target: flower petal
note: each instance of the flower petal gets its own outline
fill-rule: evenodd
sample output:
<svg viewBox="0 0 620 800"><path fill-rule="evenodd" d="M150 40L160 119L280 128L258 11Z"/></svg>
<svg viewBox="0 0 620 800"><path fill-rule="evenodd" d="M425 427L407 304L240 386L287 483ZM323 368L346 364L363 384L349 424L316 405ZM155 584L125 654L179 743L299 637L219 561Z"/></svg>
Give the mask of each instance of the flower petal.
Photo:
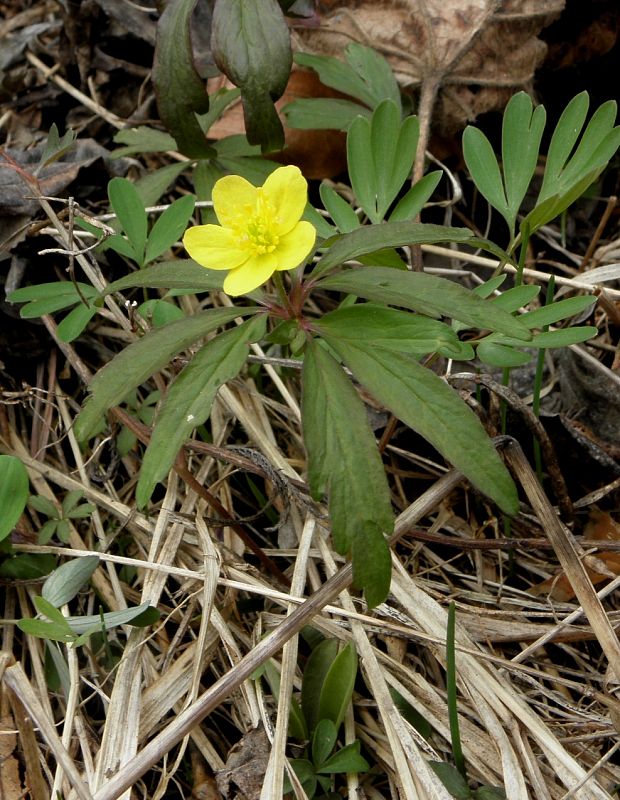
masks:
<svg viewBox="0 0 620 800"><path fill-rule="evenodd" d="M277 261L274 253L251 257L245 264L233 270L226 276L223 286L224 291L231 296L236 296L249 293L267 281L276 269Z"/></svg>
<svg viewBox="0 0 620 800"><path fill-rule="evenodd" d="M304 211L307 201L307 183L298 167L292 165L278 168L268 176L263 186L263 194L274 208L275 212L275 222L277 233L282 236L288 233L300 219Z"/></svg>
<svg viewBox="0 0 620 800"><path fill-rule="evenodd" d="M217 270L227 270L237 268L247 260L249 255L247 250L243 250L238 247L237 240L232 231L216 225L209 224L200 226L195 226L188 229L183 238L183 243L191 258L205 267Z"/></svg>
<svg viewBox="0 0 620 800"><path fill-rule="evenodd" d="M254 186L245 179L236 175L227 175L217 181L213 187L212 196L215 212L220 223L225 227L231 228L243 223L251 215L255 213L258 191Z"/></svg>
<svg viewBox="0 0 620 800"><path fill-rule="evenodd" d="M316 239L316 230L312 224L306 221L300 221L290 232L281 238L275 253L278 259L278 263L277 270L288 270L296 267L303 262L313 249Z"/></svg>

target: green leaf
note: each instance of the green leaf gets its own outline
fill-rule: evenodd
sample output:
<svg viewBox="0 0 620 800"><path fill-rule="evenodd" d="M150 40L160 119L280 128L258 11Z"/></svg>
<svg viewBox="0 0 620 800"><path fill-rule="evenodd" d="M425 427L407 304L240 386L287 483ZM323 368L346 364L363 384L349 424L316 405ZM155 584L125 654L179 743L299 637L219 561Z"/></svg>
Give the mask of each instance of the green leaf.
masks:
<svg viewBox="0 0 620 800"><path fill-rule="evenodd" d="M522 316L522 320L530 329L535 328L541 328L547 325L552 324L570 317L579 314L596 303L596 297L592 296L577 296L555 302L529 312Z"/></svg>
<svg viewBox="0 0 620 800"><path fill-rule="evenodd" d="M317 72L321 83L359 100L371 109L377 104L375 94L370 88L362 75L356 72L351 65L331 56L312 55L307 53L295 53L294 60L298 65L311 68Z"/></svg>
<svg viewBox="0 0 620 800"><path fill-rule="evenodd" d="M112 179L108 185L108 192L110 203L125 234L131 246L135 259L140 266L144 263L144 256L147 238L147 218L144 205L135 187L132 182L124 178L117 177Z"/></svg>
<svg viewBox="0 0 620 800"><path fill-rule="evenodd" d="M305 740L309 738L309 732L305 720L298 702L295 697L291 697L289 718L288 735L290 737Z"/></svg>
<svg viewBox="0 0 620 800"><path fill-rule="evenodd" d="M347 201L330 186L326 183L322 183L319 190L322 203L332 219L341 233L347 233L360 227L360 221L354 210Z"/></svg>
<svg viewBox="0 0 620 800"><path fill-rule="evenodd" d="M510 220L510 213L498 162L490 142L484 134L476 128L469 126L464 131L462 140L464 160L477 188L485 198L506 220Z"/></svg>
<svg viewBox="0 0 620 800"><path fill-rule="evenodd" d="M556 184L574 148L580 133L583 127L589 106L589 94L584 91L574 97L568 104L561 115L552 136L545 164L545 171L537 205L557 192Z"/></svg>
<svg viewBox="0 0 620 800"><path fill-rule="evenodd" d="M145 264L153 261L161 255L180 239L192 215L195 203L195 197L190 194L176 200L166 209L155 223L148 237L145 256Z"/></svg>
<svg viewBox="0 0 620 800"><path fill-rule="evenodd" d="M288 127L297 129L312 130L335 130L346 131L355 119L360 116L369 118L371 113L368 109L350 100L335 98L300 98L287 103L281 112L285 115Z"/></svg>
<svg viewBox="0 0 620 800"><path fill-rule="evenodd" d="M158 328L185 317L184 313L179 307L168 301L159 299L153 299L139 305L136 310L144 319L152 322L153 327Z"/></svg>
<svg viewBox="0 0 620 800"><path fill-rule="evenodd" d="M203 424L210 415L212 404L219 387L236 376L245 362L249 351L249 342L257 340L264 332L266 318L262 315L218 336L204 345L173 382L157 417L151 440L145 452L136 494L137 505L142 508L148 501L157 483L168 473L181 446L195 428Z"/></svg>
<svg viewBox="0 0 620 800"><path fill-rule="evenodd" d="M384 535L393 532L393 522L390 494L381 459L362 403L351 383L335 360L316 342L310 341L306 348L302 375L303 387L302 420L305 444L308 452L308 477L312 496L318 499L327 491L335 549L343 555L352 551L354 584L363 589L368 606L373 607L384 600L389 590L391 571L390 553Z"/></svg>
<svg viewBox="0 0 620 800"><path fill-rule="evenodd" d="M506 800L506 792L500 787L484 786L480 786L473 792L472 797L475 800Z"/></svg>
<svg viewBox="0 0 620 800"><path fill-rule="evenodd" d="M527 191L536 168L541 140L546 120L546 113L543 106L538 106L533 112L531 97L524 92L519 92L511 98L504 113L502 136L502 163L509 214L507 221L512 231L519 209Z"/></svg>
<svg viewBox="0 0 620 800"><path fill-rule="evenodd" d="M8 455L0 455L0 541L6 538L11 532L21 516L26 506L29 495L29 483L28 474L24 465L18 458Z"/></svg>
<svg viewBox="0 0 620 800"><path fill-rule="evenodd" d="M291 759L290 764L301 784L308 798L313 798L317 788L317 780L312 763L307 759ZM285 793L289 793L292 789L287 775L285 773L284 788Z"/></svg>
<svg viewBox="0 0 620 800"><path fill-rule="evenodd" d="M312 757L315 767L318 768L328 759L335 745L337 736L337 728L331 720L323 717L316 726L312 739Z"/></svg>
<svg viewBox="0 0 620 800"><path fill-rule="evenodd" d="M404 196L398 202L391 214L389 220L393 222L412 220L421 212L424 206L428 201L439 183L443 174L441 170L436 170L426 175L410 188Z"/></svg>
<svg viewBox="0 0 620 800"><path fill-rule="evenodd" d="M136 287L161 288L187 290L198 293L221 289L226 272L210 270L199 265L191 259L160 262L146 267L142 270L134 272L109 284L106 289L100 296L103 297L110 293Z"/></svg>
<svg viewBox="0 0 620 800"><path fill-rule="evenodd" d="M66 622L74 634L83 634L95 630L99 631L103 629L107 630L125 624L130 624L135 627L147 627L157 621L160 617L159 611L146 602L138 606L112 612L107 612L101 615L97 615L66 618Z"/></svg>
<svg viewBox="0 0 620 800"><path fill-rule="evenodd" d="M320 767L316 770L317 774L330 774L360 772L369 772L370 766L366 760L360 755L360 740L356 740L339 750Z"/></svg>
<svg viewBox="0 0 620 800"><path fill-rule="evenodd" d="M168 0L157 24L157 36L152 75L160 118L172 134L181 152L191 158L211 158L214 152L208 143L195 115L208 112L209 100L205 86L194 67L190 31L191 16L196 0Z"/></svg>
<svg viewBox="0 0 620 800"><path fill-rule="evenodd" d="M67 342L71 342L80 336L90 321L97 313L99 309L95 305L87 306L86 307L82 302L70 311L58 325L56 333L60 341Z"/></svg>
<svg viewBox="0 0 620 800"><path fill-rule="evenodd" d="M371 139L371 121L363 116L359 116L350 125L347 137L347 161L351 185L357 201L371 221L375 223L382 221L376 210L376 191L372 158Z"/></svg>
<svg viewBox="0 0 620 800"><path fill-rule="evenodd" d="M505 345L495 341L483 340L477 347L476 352L479 359L484 363L494 366L509 369L526 365L532 360L532 355Z"/></svg>
<svg viewBox="0 0 620 800"><path fill-rule="evenodd" d="M425 438L450 462L458 469L482 492L490 497L508 514L515 514L518 507L517 493L513 481L478 418L451 388L433 372L422 367L406 355L376 347L372 340L365 341L361 339L355 344L331 337L325 337L329 344L345 362L355 376L376 399L381 402L396 416Z"/></svg>
<svg viewBox="0 0 620 800"><path fill-rule="evenodd" d="M209 97L210 105L209 111L205 114L200 115L198 118L199 123L206 134L210 128L224 112L228 106L240 97L241 93L238 88L228 89L223 88L219 90L214 94ZM214 144L214 149L221 154L220 144L228 139L246 139L244 134L239 136L229 136L219 142Z"/></svg>
<svg viewBox="0 0 620 800"><path fill-rule="evenodd" d="M342 723L347 709L350 704L358 667L358 658L353 644L349 643L344 649L340 651L330 666L324 679L319 700L318 716L320 720L330 720L334 725L337 732Z"/></svg>
<svg viewBox="0 0 620 800"><path fill-rule="evenodd" d="M361 267L330 275L320 281L321 287L364 297L375 302L396 305L434 316L458 314L459 320L473 327L485 329L493 329L525 341L531 339L531 332L520 320L452 281L423 273L397 270L380 267Z"/></svg>
<svg viewBox="0 0 620 800"><path fill-rule="evenodd" d="M74 509L82 498L84 493L81 489L69 491L65 497L62 502L62 511L64 517L68 516L70 512Z"/></svg>
<svg viewBox="0 0 620 800"><path fill-rule="evenodd" d="M469 800L471 793L466 781L459 771L453 766L445 762L429 761L429 765L433 770L444 786L455 800Z"/></svg>
<svg viewBox="0 0 620 800"><path fill-rule="evenodd" d="M345 49L345 58L361 79L366 83L370 100L369 107L374 108L385 99L389 99L393 101L401 112L401 97L400 88L390 64L378 51L373 48L352 41Z"/></svg>
<svg viewBox="0 0 620 800"><path fill-rule="evenodd" d="M49 541L55 534L60 521L59 519L50 519L38 530L37 539L38 544L47 544Z"/></svg>
<svg viewBox="0 0 620 800"><path fill-rule="evenodd" d="M28 553L13 555L0 562L0 576L7 578L14 578L28 580L38 579L48 574L55 567L56 559L52 554Z"/></svg>
<svg viewBox="0 0 620 800"><path fill-rule="evenodd" d="M323 316L312 326L324 337L330 336L345 341L356 341L363 338L374 342L377 347L418 355L436 352L440 352L448 357L460 351L461 343L453 330L445 324L429 318L375 304L367 303L338 309Z"/></svg>
<svg viewBox="0 0 620 800"><path fill-rule="evenodd" d="M125 129L118 131L113 138L114 142L126 145L125 147L119 148L112 153L112 158L117 158L150 152L158 152L175 151L178 147L176 140L167 133L147 126L140 126L140 127Z"/></svg>
<svg viewBox="0 0 620 800"><path fill-rule="evenodd" d="M46 580L42 588L42 597L57 609L72 600L98 567L100 560L98 556L84 556L67 562L56 569L52 573Z"/></svg>
<svg viewBox="0 0 620 800"><path fill-rule="evenodd" d="M393 102L388 100L380 104L374 112L372 122L372 141L373 157L377 190L377 209L382 220L411 173L416 152L419 135L419 122L417 116L409 116L400 124L400 109Z"/></svg>
<svg viewBox="0 0 620 800"><path fill-rule="evenodd" d="M10 303L23 302L28 302L20 311L20 316L25 319L37 317L67 308L82 302L75 285L69 280L20 288L11 293L7 298ZM77 286L85 298L90 300L96 297L96 291L91 285L77 282Z"/></svg>
<svg viewBox="0 0 620 800"><path fill-rule="evenodd" d="M59 513L60 513L52 501L40 495L35 496L31 495L28 499L28 505L36 511L43 514L48 517L53 518L59 518Z"/></svg>
<svg viewBox="0 0 620 800"><path fill-rule="evenodd" d="M71 643L75 641L76 636L65 626L57 623L52 623L37 619L24 618L17 621L17 627L23 632L38 638L67 643Z"/></svg>
<svg viewBox="0 0 620 800"><path fill-rule="evenodd" d="M191 167L191 162L187 161L182 161L168 164L158 169L153 169L143 175L135 181L134 185L145 208L156 204L162 196L175 182L180 174Z"/></svg>
<svg viewBox="0 0 620 800"><path fill-rule="evenodd" d="M241 309L235 308L210 309L153 330L121 351L95 375L89 387L91 394L75 422L74 431L79 440L84 441L97 426L100 418L109 408L118 403L133 389L139 386L156 371L166 365L171 357L218 327L241 315L255 313L257 309L250 307Z"/></svg>
<svg viewBox="0 0 620 800"><path fill-rule="evenodd" d="M590 326L577 326L551 331L542 332L535 335L532 341L532 346L539 348L555 348L568 346L586 341L598 335L598 328Z"/></svg>
<svg viewBox="0 0 620 800"><path fill-rule="evenodd" d="M540 291L540 287L533 285L519 285L505 291L500 295L494 297L489 301L494 306L510 313L516 312L522 307L527 306L533 299L537 297ZM524 319L522 321L527 324Z"/></svg>
<svg viewBox="0 0 620 800"><path fill-rule="evenodd" d="M216 64L229 79L241 89L247 139L252 144L261 144L263 152L278 150L284 146L284 135L283 128L273 104L283 93L288 81L292 60L289 30L283 14L276 0L217 0L213 11L212 32L212 50Z"/></svg>
<svg viewBox="0 0 620 800"><path fill-rule="evenodd" d="M70 629L65 617L59 609L45 598L41 596L33 596L32 601L38 613L60 626L64 627L66 632L68 633Z"/></svg>
<svg viewBox="0 0 620 800"><path fill-rule="evenodd" d="M60 158L70 150L76 138L76 133L72 130L68 129L62 137L59 136L58 129L55 123L52 123L41 157L39 164L39 169L48 165L54 162Z"/></svg>
<svg viewBox="0 0 620 800"><path fill-rule="evenodd" d="M424 739L429 739L433 731L431 724L393 687L389 686L389 692L396 707L405 720L415 728Z"/></svg>
<svg viewBox="0 0 620 800"><path fill-rule="evenodd" d="M394 222L390 221L380 225L365 226L359 229L343 235L336 239L319 261L310 276L315 279L344 262L386 247L395 247L443 242L467 242L474 237L469 229L402 221Z"/></svg>
<svg viewBox="0 0 620 800"><path fill-rule="evenodd" d="M319 714L319 703L324 680L330 668L338 653L338 642L334 639L325 639L314 647L308 659L303 675L301 697L301 704L304 717L307 723L308 730L312 733L320 719Z"/></svg>

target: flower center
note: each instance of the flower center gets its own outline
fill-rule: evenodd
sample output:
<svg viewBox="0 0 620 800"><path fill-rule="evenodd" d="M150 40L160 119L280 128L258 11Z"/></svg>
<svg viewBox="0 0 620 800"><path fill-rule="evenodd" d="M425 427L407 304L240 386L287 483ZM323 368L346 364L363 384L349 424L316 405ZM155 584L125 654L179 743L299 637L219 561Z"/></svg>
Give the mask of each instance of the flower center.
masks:
<svg viewBox="0 0 620 800"><path fill-rule="evenodd" d="M272 205L263 195L259 188L255 208L246 208L247 216L240 223L238 229L242 243L256 255L261 255L273 252L279 244L279 236L276 230L275 210Z"/></svg>

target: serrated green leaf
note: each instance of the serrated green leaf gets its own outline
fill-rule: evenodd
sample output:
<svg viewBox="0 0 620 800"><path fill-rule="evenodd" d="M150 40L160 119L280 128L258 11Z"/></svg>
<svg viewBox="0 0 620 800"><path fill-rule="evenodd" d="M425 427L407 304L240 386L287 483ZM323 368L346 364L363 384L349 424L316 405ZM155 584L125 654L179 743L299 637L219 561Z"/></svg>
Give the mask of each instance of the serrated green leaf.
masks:
<svg viewBox="0 0 620 800"><path fill-rule="evenodd" d="M283 14L276 0L217 0L213 11L212 30L212 50L216 64L231 81L241 89L246 135L250 144L261 144L263 152L278 150L284 146L284 135L283 128L273 104L283 93L287 84L292 63L292 56L289 30Z"/></svg>
<svg viewBox="0 0 620 800"><path fill-rule="evenodd" d="M497 330L525 341L531 339L531 332L521 321L452 281L424 273L396 270L380 267L361 267L330 275L320 281L322 287L363 297L377 303L392 304L435 316L452 316L458 313L459 320L473 327Z"/></svg>
<svg viewBox="0 0 620 800"><path fill-rule="evenodd" d="M316 727L312 739L312 756L313 762L316 768L320 767L329 757L335 745L337 736L337 728L331 720L327 718L321 718Z"/></svg>
<svg viewBox="0 0 620 800"><path fill-rule="evenodd" d="M338 642L334 639L325 639L314 647L308 659L303 675L301 697L302 711L311 734L319 721L319 701L325 677L338 653Z"/></svg>
<svg viewBox="0 0 620 800"><path fill-rule="evenodd" d="M445 226L404 221L394 222L390 221L383 224L366 226L338 237L319 261L311 274L312 279L316 279L335 267L347 261L383 248L444 242L467 242L474 239L472 232L464 228L453 228Z"/></svg>
<svg viewBox="0 0 620 800"><path fill-rule="evenodd" d="M132 182L124 178L117 177L112 179L108 185L108 194L110 203L125 234L131 246L136 261L141 267L144 262L144 256L147 238L147 218L144 205L135 187Z"/></svg>
<svg viewBox="0 0 620 800"><path fill-rule="evenodd" d="M70 343L80 336L90 321L98 313L98 309L93 303L89 307L81 303L69 312L57 327L56 333L60 341Z"/></svg>
<svg viewBox="0 0 620 800"><path fill-rule="evenodd" d="M157 417L151 439L144 456L136 494L137 506L142 508L148 501L157 483L168 473L181 446L195 428L203 424L209 416L214 398L220 386L237 375L245 362L249 351L249 342L254 341L264 333L265 317L261 316L217 336L204 345L173 382Z"/></svg>
<svg viewBox="0 0 620 800"><path fill-rule="evenodd" d="M150 263L161 255L180 239L192 215L196 198L192 195L187 195L173 202L156 221L148 237L145 255L145 263Z"/></svg>
<svg viewBox="0 0 620 800"><path fill-rule="evenodd" d="M338 751L330 758L318 769L316 770L317 774L330 774L360 772L366 772L370 770L370 766L366 760L360 755L360 743L358 739Z"/></svg>
<svg viewBox="0 0 620 800"><path fill-rule="evenodd" d="M85 556L67 562L56 569L52 573L46 580L42 588L42 597L57 609L72 600L98 567L100 560L98 556Z"/></svg>
<svg viewBox="0 0 620 800"><path fill-rule="evenodd" d="M347 201L330 186L326 183L322 183L319 190L322 203L325 208L341 233L347 233L360 227L360 221L354 210Z"/></svg>
<svg viewBox="0 0 620 800"><path fill-rule="evenodd" d="M445 762L429 761L429 765L433 770L444 786L455 800L469 800L472 795L465 779L455 767Z"/></svg>
<svg viewBox="0 0 620 800"><path fill-rule="evenodd" d="M596 303L596 297L592 296L579 296L558 301L529 312L521 317L522 321L530 328L541 328L546 325L550 325L580 313Z"/></svg>
<svg viewBox="0 0 620 800"><path fill-rule="evenodd" d="M366 389L396 416L425 438L451 463L458 469L483 493L489 496L508 514L515 514L518 507L517 492L509 473L497 453L478 418L451 388L435 374L404 354L377 348L371 340L359 340L356 344L325 336L327 341Z"/></svg>
<svg viewBox="0 0 620 800"><path fill-rule="evenodd" d="M171 357L199 339L237 316L255 313L258 309L250 307L241 309L235 308L210 309L153 330L123 350L96 374L89 387L91 393L75 422L74 431L79 440L85 440L98 423L101 416L111 407L122 400L131 390L136 388L167 363Z"/></svg>
<svg viewBox="0 0 620 800"><path fill-rule="evenodd" d="M546 121L546 112L542 105L533 110L530 96L524 92L519 92L511 98L504 113L502 135L502 167L509 214L509 225L512 231L519 210L534 174L538 160L540 144Z"/></svg>
<svg viewBox="0 0 620 800"><path fill-rule="evenodd" d="M288 127L297 129L310 130L335 130L346 131L358 116L369 118L371 113L367 108L349 100L334 98L298 98L286 104L282 110L287 122Z"/></svg>
<svg viewBox="0 0 620 800"><path fill-rule="evenodd" d="M325 676L320 694L318 713L319 720L330 720L334 725L337 732L342 723L347 709L350 703L357 673L358 663L357 653L352 643L348 643L346 647L341 650L331 664Z"/></svg>
<svg viewBox="0 0 620 800"><path fill-rule="evenodd" d="M27 504L29 495L29 483L28 474L24 465L18 458L8 455L0 455L0 541L6 538L11 532L21 516Z"/></svg>
<svg viewBox="0 0 620 800"><path fill-rule="evenodd" d="M310 341L306 348L302 373L303 388L302 421L305 443L308 453L308 477L312 495L317 498L327 491L334 544L338 553L347 554L353 550L353 570L355 586L363 588L368 603L374 605L384 600L389 590L391 570L389 549L383 535L392 533L393 523L390 494L382 462L362 403L351 383L335 360L316 342ZM372 572L372 584L365 580L367 564ZM356 542L360 542L366 546L354 549Z"/></svg>
<svg viewBox="0 0 620 800"><path fill-rule="evenodd" d="M464 130L462 142L464 159L472 178L478 189L488 202L508 221L511 218L498 162L490 142L484 134L476 128L469 126Z"/></svg>
<svg viewBox="0 0 620 800"><path fill-rule="evenodd" d="M371 133L371 122L365 116L359 116L350 125L347 136L347 160L351 185L357 201L371 221L376 223L381 221L376 209L376 190L374 178L374 170L372 158Z"/></svg>
<svg viewBox="0 0 620 800"><path fill-rule="evenodd" d="M196 0L168 0L157 24L157 36L152 75L160 118L172 134L181 152L191 158L211 158L215 152L207 143L206 138L196 118L196 114L206 113L209 109L209 100L204 83L199 76L194 66L190 31L191 17Z"/></svg>
<svg viewBox="0 0 620 800"><path fill-rule="evenodd" d="M410 188L397 204L389 218L391 222L413 220L421 211L432 195L440 181L443 174L441 170L436 170L426 175Z"/></svg>
<svg viewBox="0 0 620 800"><path fill-rule="evenodd" d="M335 310L326 314L315 323L314 327L322 336L330 336L346 341L356 341L363 337L373 341L376 346L411 354L420 355L439 351L443 352L444 348L458 350L461 344L455 332L445 324L429 318L371 303L365 303Z"/></svg>

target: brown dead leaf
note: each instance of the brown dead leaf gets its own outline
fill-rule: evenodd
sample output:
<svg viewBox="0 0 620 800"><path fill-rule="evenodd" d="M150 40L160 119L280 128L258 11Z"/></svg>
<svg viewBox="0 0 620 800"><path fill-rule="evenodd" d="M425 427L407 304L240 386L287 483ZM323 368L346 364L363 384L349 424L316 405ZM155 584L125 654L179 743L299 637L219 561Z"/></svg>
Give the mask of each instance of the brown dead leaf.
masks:
<svg viewBox="0 0 620 800"><path fill-rule="evenodd" d="M255 728L244 735L240 741L233 747L229 753L225 769L215 774L218 787L225 800L259 800L262 786L268 763L270 750L270 744L267 736L263 728Z"/></svg>
<svg viewBox="0 0 620 800"><path fill-rule="evenodd" d="M19 774L19 763L13 754L17 743L15 724L11 715L0 718L0 799L5 800L17 800L25 796Z"/></svg>
<svg viewBox="0 0 620 800"><path fill-rule="evenodd" d="M595 556L586 556L583 562L591 582L595 585L614 578L620 574L620 553L608 552L601 552ZM584 530L584 539L591 541L620 541L620 525L608 513L593 509ZM564 574L558 574L531 588L530 593L538 596L547 594L556 601L568 602L576 596L572 586Z"/></svg>
<svg viewBox="0 0 620 800"><path fill-rule="evenodd" d="M387 57L401 85L423 87L430 82L439 90L439 123L444 133L458 130L481 113L502 108L513 93L529 84L546 51L544 43L536 38L539 32L559 15L566 0L385 0L379 3L368 0L321 0L320 7L324 13L320 29L303 31L300 36L305 50L339 56L347 43L353 40L374 48Z"/></svg>

